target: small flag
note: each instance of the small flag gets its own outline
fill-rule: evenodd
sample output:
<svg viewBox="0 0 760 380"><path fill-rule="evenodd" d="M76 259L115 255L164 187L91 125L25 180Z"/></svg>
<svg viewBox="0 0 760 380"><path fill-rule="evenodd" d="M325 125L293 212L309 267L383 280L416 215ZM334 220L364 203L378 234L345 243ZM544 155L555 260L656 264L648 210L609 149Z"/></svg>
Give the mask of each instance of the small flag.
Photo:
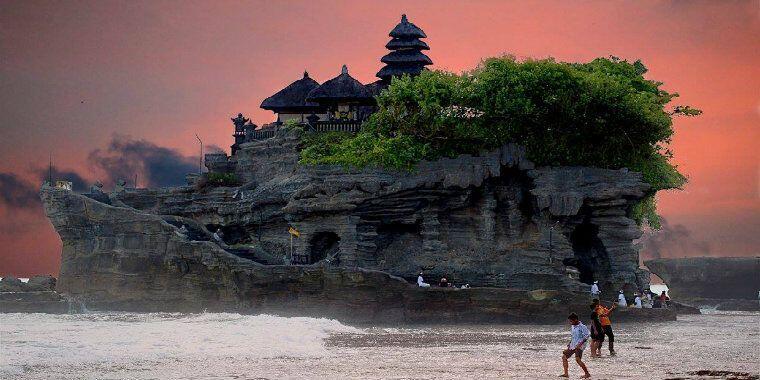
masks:
<svg viewBox="0 0 760 380"><path fill-rule="evenodd" d="M300 232L294 228L290 226L288 232L292 235L296 237L300 237Z"/></svg>

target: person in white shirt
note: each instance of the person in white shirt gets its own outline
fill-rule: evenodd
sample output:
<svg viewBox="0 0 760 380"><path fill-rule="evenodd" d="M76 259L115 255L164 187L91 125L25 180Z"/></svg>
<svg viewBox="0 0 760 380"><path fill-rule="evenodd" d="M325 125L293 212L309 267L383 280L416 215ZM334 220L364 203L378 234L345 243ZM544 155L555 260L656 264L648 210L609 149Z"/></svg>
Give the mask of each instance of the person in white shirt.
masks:
<svg viewBox="0 0 760 380"><path fill-rule="evenodd" d="M618 305L621 307L627 307L627 301L622 290L619 292L618 301Z"/></svg>
<svg viewBox="0 0 760 380"><path fill-rule="evenodd" d="M425 283L423 278L423 274L421 271L418 276L417 283L419 287L426 287L424 288L430 287L430 285L429 283Z"/></svg>
<svg viewBox="0 0 760 380"><path fill-rule="evenodd" d="M635 295L634 303L634 307L637 308L642 308L642 301L639 294L637 292Z"/></svg>
<svg viewBox="0 0 760 380"><path fill-rule="evenodd" d="M598 285L598 281L594 281L591 287L591 291L590 291L592 298L599 298L600 291Z"/></svg>
<svg viewBox="0 0 760 380"><path fill-rule="evenodd" d="M591 376L586 366L582 360L583 351L590 336L590 331L579 319L575 313L571 313L568 317L568 320L571 326L571 339L566 350L563 351L562 357L564 373L560 377L569 378L568 367L568 361L569 357L575 355L576 362L584 372L584 375L580 378L590 378Z"/></svg>

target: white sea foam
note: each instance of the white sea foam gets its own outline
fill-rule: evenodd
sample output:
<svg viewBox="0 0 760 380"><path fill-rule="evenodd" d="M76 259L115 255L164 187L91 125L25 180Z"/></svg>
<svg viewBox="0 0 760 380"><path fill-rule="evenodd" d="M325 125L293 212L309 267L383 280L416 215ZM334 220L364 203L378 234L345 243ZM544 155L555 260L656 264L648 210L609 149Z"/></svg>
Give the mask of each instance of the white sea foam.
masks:
<svg viewBox="0 0 760 380"><path fill-rule="evenodd" d="M225 313L181 314L159 313L142 314L130 313L92 313L65 315L25 314L0 314L0 368L0 374L19 376L30 368L67 368L90 367L106 365L110 367L145 365L158 362L196 360L211 361L228 357L235 357L251 360L287 357L291 358L320 357L328 354L323 341L331 333L356 333L361 331L329 319L301 318L286 318L269 315L244 315Z"/></svg>

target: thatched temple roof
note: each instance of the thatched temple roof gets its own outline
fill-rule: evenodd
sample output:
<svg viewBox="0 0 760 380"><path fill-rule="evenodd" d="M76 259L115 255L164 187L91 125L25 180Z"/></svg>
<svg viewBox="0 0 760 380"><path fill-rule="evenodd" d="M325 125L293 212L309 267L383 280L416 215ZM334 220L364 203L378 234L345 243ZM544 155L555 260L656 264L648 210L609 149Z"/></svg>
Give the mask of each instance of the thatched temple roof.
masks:
<svg viewBox="0 0 760 380"><path fill-rule="evenodd" d="M347 66L343 65L341 74L336 77L325 82L321 85L310 92L307 97L307 100L320 103L333 102L338 100L357 101L374 101L372 92L363 84L348 74Z"/></svg>
<svg viewBox="0 0 760 380"><path fill-rule="evenodd" d="M399 38L408 37L421 38L425 38L427 37L423 30L418 27L414 24L409 22L405 14L403 14L400 23L395 26L393 30L392 29L388 36Z"/></svg>
<svg viewBox="0 0 760 380"><path fill-rule="evenodd" d="M288 109L299 110L306 110L318 108L319 104L313 102L307 101L307 95L313 90L319 87L319 83L313 79L309 77L308 72L304 72L303 78L296 81L264 100L261 104L261 108L277 112Z"/></svg>
<svg viewBox="0 0 760 380"><path fill-rule="evenodd" d="M381 62L387 64L375 75L384 81L389 83L391 78L395 76L410 75L414 76L420 74L426 65L431 65L432 61L428 56L421 52L423 50L429 50L429 46L418 38L425 38L426 34L418 27L408 21L406 15L402 15L401 21L389 34L393 39L386 44L386 48L392 51L381 58Z"/></svg>
<svg viewBox="0 0 760 380"><path fill-rule="evenodd" d="M381 58L381 62L386 63L419 63L425 65L433 64L430 58L424 54L416 50L399 50L397 51L393 51L389 53Z"/></svg>
<svg viewBox="0 0 760 380"><path fill-rule="evenodd" d="M427 43L416 38L394 38L384 46L389 50L396 50L408 48L415 48L421 50L428 50L430 49Z"/></svg>

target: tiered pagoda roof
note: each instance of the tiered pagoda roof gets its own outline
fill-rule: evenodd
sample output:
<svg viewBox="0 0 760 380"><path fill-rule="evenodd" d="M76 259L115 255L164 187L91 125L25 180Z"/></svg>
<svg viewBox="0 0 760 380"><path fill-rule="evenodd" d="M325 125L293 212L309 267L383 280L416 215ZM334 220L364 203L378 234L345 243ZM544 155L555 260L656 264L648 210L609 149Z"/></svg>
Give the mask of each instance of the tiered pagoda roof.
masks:
<svg viewBox="0 0 760 380"><path fill-rule="evenodd" d="M343 65L341 74L336 77L325 82L321 85L310 92L307 96L307 100L311 102L322 103L327 103L340 100L345 101L374 102L373 93L360 82L349 75L346 65Z"/></svg>
<svg viewBox="0 0 760 380"><path fill-rule="evenodd" d="M307 101L307 97L310 92L321 85L309 76L308 72L305 71L302 79L297 80L278 92L264 100L261 105L261 108L277 112L284 110L301 110L306 111L318 108L319 104L313 102Z"/></svg>
<svg viewBox="0 0 760 380"><path fill-rule="evenodd" d="M423 30L408 21L406 15L402 15L401 22L392 29L389 35L393 39L387 43L386 48L392 51L383 57L380 61L386 64L376 75L387 83L394 76L400 76L405 74L412 75L417 75L423 70L425 66L433 64L430 58L421 51L424 50L429 50L429 46L424 42L419 39L427 37Z"/></svg>

